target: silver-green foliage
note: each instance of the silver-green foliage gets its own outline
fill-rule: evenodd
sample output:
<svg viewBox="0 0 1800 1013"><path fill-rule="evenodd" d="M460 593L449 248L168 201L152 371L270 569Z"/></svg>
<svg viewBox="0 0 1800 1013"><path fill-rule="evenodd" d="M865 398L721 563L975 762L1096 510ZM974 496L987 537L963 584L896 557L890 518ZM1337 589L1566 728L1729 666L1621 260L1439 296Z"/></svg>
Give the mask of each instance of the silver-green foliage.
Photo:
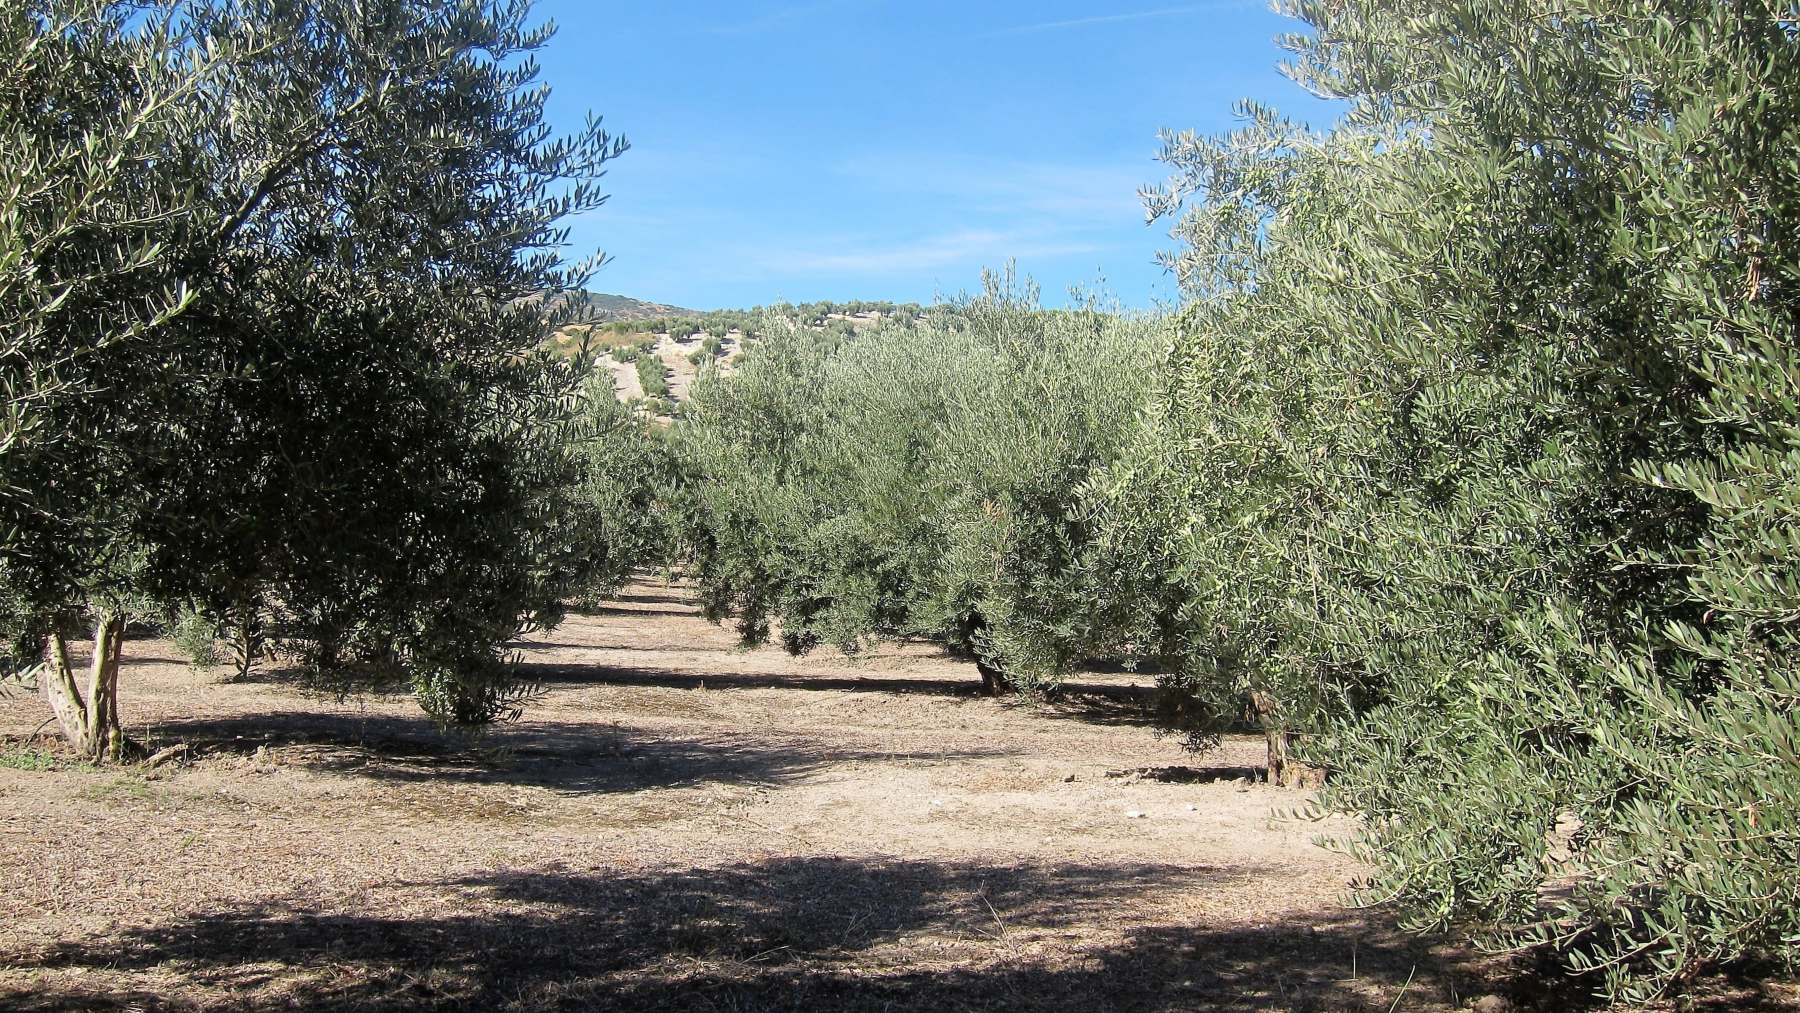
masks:
<svg viewBox="0 0 1800 1013"><path fill-rule="evenodd" d="M667 368L661 359L654 352L638 355L635 361L635 369L645 398L666 399L671 395L667 377Z"/></svg>
<svg viewBox="0 0 1800 1013"><path fill-rule="evenodd" d="M852 651L875 636L928 636L976 657L987 671L1027 685L1052 682L1087 650L1092 600L1092 532L1080 493L1081 484L1116 453L1143 402L1158 334L1156 322L1104 312L1096 307L1042 311L1032 290L991 278L983 295L932 309L920 323L875 326L850 334L821 332L773 313L735 374L703 373L673 433L687 491L682 513L709 613L736 616L746 638L780 637L794 651L827 642Z"/></svg>
<svg viewBox="0 0 1800 1013"><path fill-rule="evenodd" d="M581 481L573 497L572 512L561 529L579 533L589 553L585 575L575 590L578 603L592 607L613 594L637 569L673 563L671 527L667 514L672 466L660 430L618 399L610 376L602 370L592 378L583 392L584 418L578 441Z"/></svg>
<svg viewBox="0 0 1800 1013"><path fill-rule="evenodd" d="M549 327L535 294L577 285L584 272L562 263L563 216L596 205L599 167L622 149L594 123L564 139L549 133L533 55L550 40L523 0L446 3L433 0L169 0L165 3L31 0L0 13L2 174L0 190L0 384L11 393L0 441L0 573L53 650L84 614L115 644L127 599L278 622L282 643L325 678L407 680L430 711L445 720L478 721L506 712L516 698L505 645L522 630L556 620L562 594L579 579L593 548L560 526L580 470L572 439L585 368L540 351ZM111 690L104 705L84 708L114 721Z"/></svg>
<svg viewBox="0 0 1800 1013"><path fill-rule="evenodd" d="M1329 134L1308 133L1254 108L1248 128L1227 138L1168 137L1172 185L1148 196L1185 245L1170 258L1194 296L1145 437L1107 489L1111 539L1145 550L1114 579L1122 625L1163 646L1201 719L1216 719L1261 690L1278 724L1308 733L1303 752L1332 773L1322 804L1360 818L1347 847L1374 868L1359 896L1397 904L1416 928L1471 925L1496 946L1548 943L1610 995L1644 998L1713 960L1800 954L1800 766L1791 509L1800 451L1793 348L1800 311L1800 106L1800 38L1792 5L1755 0L1300 2L1290 5L1312 29L1291 41L1302 81L1351 105Z"/></svg>
<svg viewBox="0 0 1800 1013"><path fill-rule="evenodd" d="M183 609L171 619L166 632L170 640L194 668L203 672L210 671L222 662L224 653L220 650L221 630L217 622L197 609Z"/></svg>

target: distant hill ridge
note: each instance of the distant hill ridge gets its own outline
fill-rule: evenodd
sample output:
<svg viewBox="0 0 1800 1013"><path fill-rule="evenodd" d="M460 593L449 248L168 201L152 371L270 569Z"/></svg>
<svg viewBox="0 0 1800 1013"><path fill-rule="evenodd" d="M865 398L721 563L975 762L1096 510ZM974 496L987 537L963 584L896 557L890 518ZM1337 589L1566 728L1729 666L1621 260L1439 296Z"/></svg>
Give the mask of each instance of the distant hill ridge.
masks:
<svg viewBox="0 0 1800 1013"><path fill-rule="evenodd" d="M702 315L693 310L676 306L645 301L621 295L585 292L559 293L551 297L552 308L574 307L577 323L600 323L654 319L666 317L694 317Z"/></svg>

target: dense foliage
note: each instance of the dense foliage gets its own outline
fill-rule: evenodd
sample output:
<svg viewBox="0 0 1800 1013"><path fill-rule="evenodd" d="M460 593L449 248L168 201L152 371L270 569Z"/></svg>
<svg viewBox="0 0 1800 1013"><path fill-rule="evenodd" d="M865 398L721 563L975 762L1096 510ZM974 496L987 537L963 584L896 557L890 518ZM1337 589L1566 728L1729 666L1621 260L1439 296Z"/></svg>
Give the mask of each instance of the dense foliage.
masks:
<svg viewBox="0 0 1800 1013"><path fill-rule="evenodd" d="M1189 720L1206 729L1248 700L1276 735L1304 731L1303 754L1331 774L1322 804L1361 818L1349 848L1376 868L1361 897L1397 904L1418 928L1473 924L1501 946L1546 941L1615 995L1645 997L1710 961L1765 952L1793 960L1800 935L1800 764L1795 667L1793 342L1800 317L1797 223L1800 48L1793 11L1769 2L1435 3L1294 3L1313 31L1292 40L1300 80L1351 105L1333 131L1312 134L1252 107L1246 129L1228 138L1168 137L1171 185L1148 196L1185 245L1170 258L1192 295L1154 412L1110 493L1122 621L1160 643Z"/></svg>
<svg viewBox="0 0 1800 1013"><path fill-rule="evenodd" d="M572 589L574 602L590 608L613 594L639 569L671 566L677 558L668 504L674 499L672 461L660 429L617 398L610 377L603 371L591 377L583 392L584 411L575 440L580 476L559 526L580 533L586 552L584 571Z"/></svg>
<svg viewBox="0 0 1800 1013"><path fill-rule="evenodd" d="M993 279L984 295L933 309L922 322L882 325L849 334L772 314L759 342L732 376L703 373L672 435L685 498L676 511L709 614L735 616L747 640L778 636L793 651L829 643L851 651L877 635L933 638L977 659L989 684L1053 682L1085 650L1095 534L1078 503L1078 487L1129 433L1149 376L1143 365L1154 354L1155 326L1088 307L1066 311L1041 311L1032 291Z"/></svg>
<svg viewBox="0 0 1800 1013"><path fill-rule="evenodd" d="M667 368L658 356L653 353L641 353L633 359L640 386L646 398L667 398L670 394L670 388L667 377Z"/></svg>
<svg viewBox="0 0 1800 1013"><path fill-rule="evenodd" d="M0 364L10 396L0 456L0 525L6 532L3 572L28 651L47 646L46 688L70 739L96 755L123 749L116 710L117 653L129 618L167 610L199 610L225 625L267 625L323 679L409 681L428 710L447 721L480 721L504 712L516 694L503 646L523 629L556 619L566 588L583 580L595 551L586 534L561 523L582 468L573 446L585 367L538 352L548 325L532 294L580 280L557 259L561 217L599 202L591 180L620 147L595 126L570 139L549 139L530 54L548 40L520 2L190 0L154 6L81 0L35 0L0 13L7 82L0 104L7 155L0 297L9 343ZM66 641L85 617L97 647L85 680L71 669Z"/></svg>

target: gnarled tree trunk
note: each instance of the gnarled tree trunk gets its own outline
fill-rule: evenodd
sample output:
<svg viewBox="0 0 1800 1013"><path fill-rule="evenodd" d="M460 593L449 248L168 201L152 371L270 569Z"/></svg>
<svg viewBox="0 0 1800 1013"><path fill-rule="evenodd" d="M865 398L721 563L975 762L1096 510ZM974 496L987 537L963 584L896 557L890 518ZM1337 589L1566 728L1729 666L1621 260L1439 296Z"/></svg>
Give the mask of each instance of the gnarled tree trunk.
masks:
<svg viewBox="0 0 1800 1013"><path fill-rule="evenodd" d="M256 605L252 603L244 606L236 613L231 631L231 647L233 654L233 681L240 682L247 681L253 673L258 662L267 652L267 644L260 615Z"/></svg>
<svg viewBox="0 0 1800 1013"><path fill-rule="evenodd" d="M48 648L49 664L41 684L63 735L78 752L97 761L123 759L126 745L117 710L118 677L125 627L124 616L103 611L95 617L92 655L85 673L85 694L81 676L73 665L65 633L60 627L52 632Z"/></svg>
<svg viewBox="0 0 1800 1013"><path fill-rule="evenodd" d="M999 696L1013 691L1014 687L1008 676L1001 670L990 664L978 654L975 657L975 665L982 678L984 692L990 695Z"/></svg>
<svg viewBox="0 0 1800 1013"><path fill-rule="evenodd" d="M961 650L966 652L968 660L972 660L982 680L984 692L996 696L1011 692L1015 688L1011 680L1002 669L990 663L983 655L979 646L981 637L988 627L985 617L978 611L972 610L960 617L958 634L961 641Z"/></svg>
<svg viewBox="0 0 1800 1013"><path fill-rule="evenodd" d="M1264 691L1257 690L1250 693L1251 705L1265 736L1267 754L1267 781L1281 787L1311 788L1323 786L1324 770L1293 759L1292 749L1298 735L1281 721L1277 702L1273 696Z"/></svg>

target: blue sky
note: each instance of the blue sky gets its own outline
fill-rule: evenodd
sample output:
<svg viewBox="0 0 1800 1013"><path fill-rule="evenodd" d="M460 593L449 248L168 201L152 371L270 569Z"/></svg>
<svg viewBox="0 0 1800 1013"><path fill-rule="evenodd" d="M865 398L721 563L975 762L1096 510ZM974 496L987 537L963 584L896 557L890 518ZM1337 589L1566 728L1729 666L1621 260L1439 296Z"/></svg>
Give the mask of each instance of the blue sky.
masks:
<svg viewBox="0 0 1800 1013"><path fill-rule="evenodd" d="M572 129L590 109L633 144L606 177L609 204L573 223L575 253L601 249L613 257L591 288L701 309L823 299L921 301L978 287L981 269L1014 258L1056 304L1072 286L1101 287L1132 307L1175 298L1174 286L1153 259L1169 243L1165 227L1145 225L1135 190L1160 177L1158 128L1229 130L1235 100L1251 96L1316 123L1330 113L1279 74L1275 36L1296 26L1253 0L1202 2L942 2L938 0L797 0L768 3L541 0L536 10L561 28L542 60L554 122Z"/></svg>

